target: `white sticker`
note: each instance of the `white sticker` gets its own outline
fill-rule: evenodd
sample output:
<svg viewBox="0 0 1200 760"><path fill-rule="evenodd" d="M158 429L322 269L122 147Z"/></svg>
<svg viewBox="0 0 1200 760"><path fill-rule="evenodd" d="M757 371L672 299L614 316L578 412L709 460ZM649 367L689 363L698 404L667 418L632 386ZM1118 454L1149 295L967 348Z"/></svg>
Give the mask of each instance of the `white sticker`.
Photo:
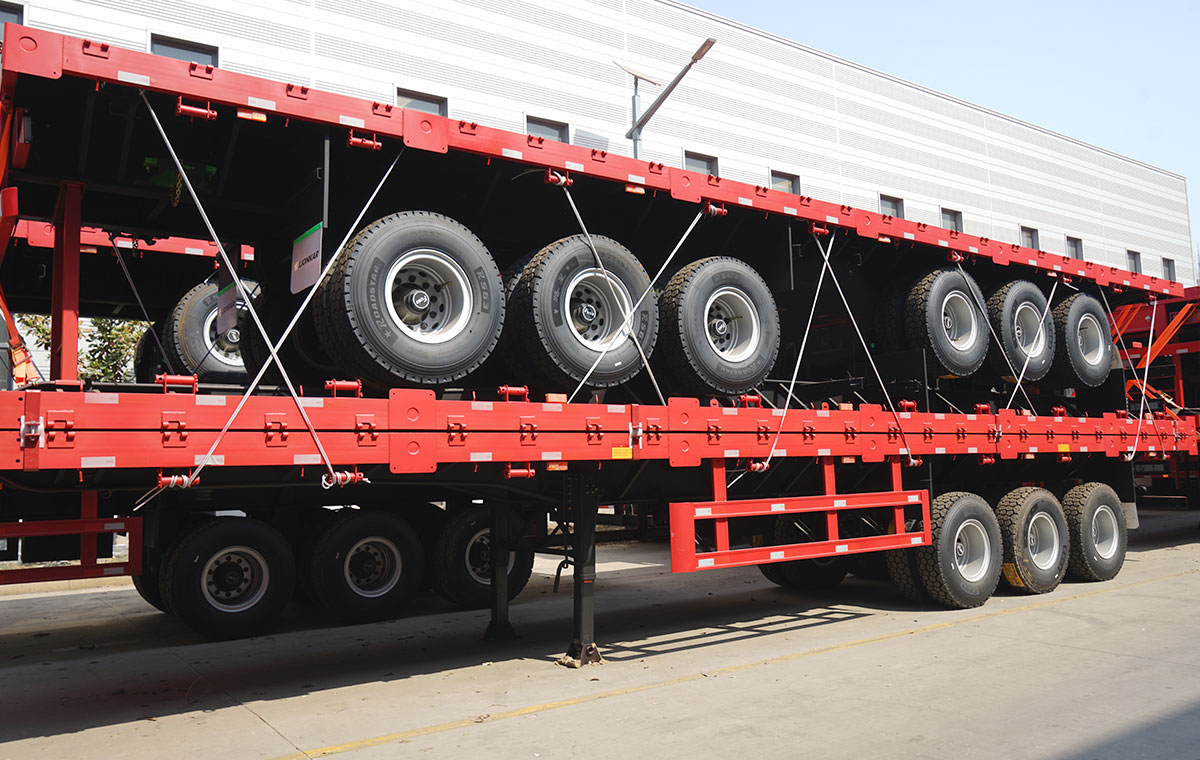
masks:
<svg viewBox="0 0 1200 760"><path fill-rule="evenodd" d="M209 465L223 466L225 463L225 455L214 454L207 458L207 460ZM206 457L204 454L197 454L194 459L194 465L199 466L205 463Z"/></svg>
<svg viewBox="0 0 1200 760"><path fill-rule="evenodd" d="M276 110L276 102L273 100L265 99L252 96L248 96L247 101L248 106L256 108L260 108L268 110Z"/></svg>
<svg viewBox="0 0 1200 760"><path fill-rule="evenodd" d="M492 461L493 456L492 452L472 452L470 455L470 461L475 462L483 462Z"/></svg>
<svg viewBox="0 0 1200 760"><path fill-rule="evenodd" d="M365 122L363 119L346 115L339 115L339 123L343 125L360 128L365 128Z"/></svg>
<svg viewBox="0 0 1200 760"><path fill-rule="evenodd" d="M115 456L96 456L92 457L82 457L80 463L80 468L112 468L116 466L116 460Z"/></svg>
<svg viewBox="0 0 1200 760"><path fill-rule="evenodd" d="M118 81L143 86L149 86L151 82L150 76L129 72L119 70L117 74Z"/></svg>
<svg viewBox="0 0 1200 760"><path fill-rule="evenodd" d="M296 454L293 458L293 463L296 465L317 465L322 463L320 454Z"/></svg>
<svg viewBox="0 0 1200 760"><path fill-rule="evenodd" d="M562 451L546 451L542 453L542 461L557 461L562 459Z"/></svg>
<svg viewBox="0 0 1200 760"><path fill-rule="evenodd" d="M523 155L522 151L512 149L508 148L502 148L502 156L508 158L519 160L523 159Z"/></svg>
<svg viewBox="0 0 1200 760"><path fill-rule="evenodd" d="M713 567L715 564L715 560L710 558L698 560L697 566L700 568Z"/></svg>

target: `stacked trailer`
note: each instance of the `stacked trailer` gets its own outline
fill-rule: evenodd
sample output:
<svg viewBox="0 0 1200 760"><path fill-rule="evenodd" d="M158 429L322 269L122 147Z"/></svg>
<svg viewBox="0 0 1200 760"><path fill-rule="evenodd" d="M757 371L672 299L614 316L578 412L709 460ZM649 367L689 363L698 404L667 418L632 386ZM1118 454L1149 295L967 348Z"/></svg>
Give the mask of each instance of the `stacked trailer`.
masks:
<svg viewBox="0 0 1200 760"><path fill-rule="evenodd" d="M1068 571L1098 581L1119 572L1134 493L1129 462L1140 453L1197 452L1195 417L1129 413L1123 371L1113 370L1109 307L1184 293L1176 283L875 213L574 146L9 24L3 61L2 206L4 229L53 224L54 253L9 250L0 274L7 302L53 314L52 380L0 393L3 539L22 559L78 557L76 566L4 570L0 582L131 574L144 598L211 636L245 636L269 627L298 586L336 616L360 620L396 616L426 581L462 604L492 607L492 636L509 634L508 601L528 579L534 550L557 553L574 566L575 624L570 661L598 659L592 623L597 505L611 503L669 516L673 571L756 565L776 584L830 588L850 570L886 572L907 595L956 607L982 605L1001 581L1035 594L1053 589ZM77 317L111 313L114 302L156 323L155 344L186 369L118 386L75 377ZM219 326L235 299L199 300L195 283L213 274L213 258L147 250L165 236L215 240L217 273L243 301L236 327ZM325 235L317 286L293 288L312 228ZM238 352L242 375L211 374L187 346ZM84 226L122 233L94 256L80 255ZM114 533L129 534L128 561L99 562Z"/></svg>

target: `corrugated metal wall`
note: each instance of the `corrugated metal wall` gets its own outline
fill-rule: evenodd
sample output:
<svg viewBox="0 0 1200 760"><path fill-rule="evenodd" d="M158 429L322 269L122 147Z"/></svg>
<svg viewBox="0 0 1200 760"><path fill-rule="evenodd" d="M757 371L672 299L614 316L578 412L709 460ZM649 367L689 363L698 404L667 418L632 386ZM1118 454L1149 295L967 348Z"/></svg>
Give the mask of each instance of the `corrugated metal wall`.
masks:
<svg viewBox="0 0 1200 760"><path fill-rule="evenodd" d="M717 157L723 177L766 185L772 170L799 175L804 195L878 211L880 194L902 198L907 218L940 225L942 207L962 212L966 232L1019 243L1019 226L1038 229L1040 248L1066 254L1066 236L1081 238L1088 260L1125 267L1127 250L1140 251L1145 273L1162 275L1164 258L1174 260L1178 278L1194 285L1185 182L1182 178L668 0L241 0L28 0L24 9L30 25L146 50L155 34L216 46L223 68L383 101L392 101L398 88L444 96L451 116L523 132L526 116L569 123L572 143L628 154L632 80L614 60L667 82L707 36L719 42L690 74L644 132L642 158L681 167L685 150ZM657 89L643 84L643 102L651 102Z"/></svg>

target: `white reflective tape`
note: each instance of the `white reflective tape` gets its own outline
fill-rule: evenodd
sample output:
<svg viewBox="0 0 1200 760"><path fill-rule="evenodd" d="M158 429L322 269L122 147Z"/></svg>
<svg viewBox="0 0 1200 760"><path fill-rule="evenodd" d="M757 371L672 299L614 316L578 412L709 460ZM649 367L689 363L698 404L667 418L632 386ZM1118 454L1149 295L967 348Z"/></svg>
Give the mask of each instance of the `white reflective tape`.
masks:
<svg viewBox="0 0 1200 760"><path fill-rule="evenodd" d="M1034 453L1038 452L1038 447L1036 446L1030 446L1029 452Z"/></svg>
<svg viewBox="0 0 1200 760"><path fill-rule="evenodd" d="M339 115L339 123L343 125L361 128L365 128L365 122L363 119L346 115Z"/></svg>
<svg viewBox="0 0 1200 760"><path fill-rule="evenodd" d="M978 253L979 249L975 246L968 246L968 248L969 252L974 253Z"/></svg>
<svg viewBox="0 0 1200 760"><path fill-rule="evenodd" d="M818 456L827 456L831 455L831 449L818 449Z"/></svg>
<svg viewBox="0 0 1200 760"><path fill-rule="evenodd" d="M908 455L909 453L909 449L903 447L899 449L899 453L902 455Z"/></svg>
<svg viewBox="0 0 1200 760"><path fill-rule="evenodd" d="M946 448L944 447L935 447L935 454L945 454L946 452Z"/></svg>
<svg viewBox="0 0 1200 760"><path fill-rule="evenodd" d="M1150 285L1148 284L1143 284L1143 288L1147 290L1151 289L1150 288Z"/></svg>
<svg viewBox="0 0 1200 760"><path fill-rule="evenodd" d="M947 417L945 413L935 413L935 419L939 420L943 420Z"/></svg>
<svg viewBox="0 0 1200 760"><path fill-rule="evenodd" d="M784 206L784 212L788 214L794 215L798 215L798 211L794 208L786 206Z"/></svg>
<svg viewBox="0 0 1200 760"><path fill-rule="evenodd" d="M920 497L919 494L911 494L907 496L908 503L916 503L920 501Z"/></svg>
<svg viewBox="0 0 1200 760"><path fill-rule="evenodd" d="M1061 266L1056 264L1057 265L1053 265L1053 270L1059 272L1063 271Z"/></svg>
<svg viewBox="0 0 1200 760"><path fill-rule="evenodd" d="M117 238L114 242L118 248L131 249L134 247L134 241L124 238Z"/></svg>
<svg viewBox="0 0 1200 760"><path fill-rule="evenodd" d="M788 456L788 450L780 448L776 449L774 455L780 457L784 457Z"/></svg>
<svg viewBox="0 0 1200 760"><path fill-rule="evenodd" d="M1087 446L1080 446L1079 449L1080 452L1088 452L1088 450L1089 450Z"/></svg>
<svg viewBox="0 0 1200 760"><path fill-rule="evenodd" d="M195 396L195 404L198 406L225 406L227 397L218 395L213 395L209 396Z"/></svg>
<svg viewBox="0 0 1200 760"><path fill-rule="evenodd" d="M126 524L122 522L115 522L113 523L107 523L103 526L105 531L113 531L124 530Z"/></svg>
<svg viewBox="0 0 1200 760"><path fill-rule="evenodd" d="M832 502L834 507L845 507L847 504L847 500L843 499L836 499Z"/></svg>
<svg viewBox="0 0 1200 760"><path fill-rule="evenodd" d="M207 460L209 465L214 465L221 466L225 464L225 455L214 454ZM204 454L197 454L194 459L194 464L198 466L204 463L206 458Z"/></svg>
<svg viewBox="0 0 1200 760"><path fill-rule="evenodd" d="M978 451L977 447L968 447L967 450L968 453L977 453Z"/></svg>
<svg viewBox="0 0 1200 760"><path fill-rule="evenodd" d="M1131 280L1126 279L1124 281L1123 279L1123 284L1127 286L1131 284L1130 281Z"/></svg>
<svg viewBox="0 0 1200 760"><path fill-rule="evenodd" d="M715 563L715 560L711 558L704 559L700 559L697 564L698 568L713 567Z"/></svg>
<svg viewBox="0 0 1200 760"><path fill-rule="evenodd" d="M80 464L80 468L111 468L116 466L116 456L94 456L92 457L81 457Z"/></svg>
<svg viewBox="0 0 1200 760"><path fill-rule="evenodd" d="M779 550L777 551L771 551L770 555L770 559L783 559L785 555L784 551Z"/></svg>
<svg viewBox="0 0 1200 760"><path fill-rule="evenodd" d="M835 553L848 553L849 549L848 545L842 544L835 546Z"/></svg>
<svg viewBox="0 0 1200 760"><path fill-rule="evenodd" d="M1152 451L1151 452L1156 450L1156 447L1154 446L1148 446L1148 451Z"/></svg>
<svg viewBox="0 0 1200 760"><path fill-rule="evenodd" d="M8 540L4 538L0 538L0 551L8 551Z"/></svg>
<svg viewBox="0 0 1200 760"><path fill-rule="evenodd" d="M923 537L912 537L909 542L913 545L921 545L923 542Z"/></svg>
<svg viewBox="0 0 1200 760"><path fill-rule="evenodd" d="M571 161L565 161L564 164L566 169L570 170L579 171L585 171L585 166L579 163Z"/></svg>
<svg viewBox="0 0 1200 760"><path fill-rule="evenodd" d="M265 109L268 110L276 110L276 102L273 100L265 99L252 96L248 96L247 100L247 104L252 107Z"/></svg>
<svg viewBox="0 0 1200 760"><path fill-rule="evenodd" d="M543 411L562 411L562 404L558 403L543 403L542 406Z"/></svg>
<svg viewBox="0 0 1200 760"><path fill-rule="evenodd" d="M1077 270L1077 272L1078 275L1082 276L1086 274L1085 270L1081 269Z"/></svg>
<svg viewBox="0 0 1200 760"><path fill-rule="evenodd" d="M724 456L727 458L740 458L740 450L736 449L726 449L724 452Z"/></svg>
<svg viewBox="0 0 1200 760"><path fill-rule="evenodd" d="M909 412L899 412L898 416L903 419L906 419L911 418L911 413Z"/></svg>
<svg viewBox="0 0 1200 760"><path fill-rule="evenodd" d="M321 408L323 406L325 398L315 397L301 397L300 402L301 406L306 407Z"/></svg>
<svg viewBox="0 0 1200 760"><path fill-rule="evenodd" d="M752 199L739 196L737 199L738 203L745 206L753 206L753 202Z"/></svg>
<svg viewBox="0 0 1200 760"><path fill-rule="evenodd" d="M722 411L723 415L730 416L736 416L738 412L736 408L730 407L722 407Z"/></svg>
<svg viewBox="0 0 1200 760"><path fill-rule="evenodd" d="M204 249L195 247L185 247L184 252L191 255L202 255L205 253Z"/></svg>
<svg viewBox="0 0 1200 760"><path fill-rule="evenodd" d="M973 414L968 414L967 417L968 420L972 420L972 421L977 419L977 415Z"/></svg>
<svg viewBox="0 0 1200 760"><path fill-rule="evenodd" d="M821 409L816 412L818 417L830 417L830 410Z"/></svg>
<svg viewBox="0 0 1200 760"><path fill-rule="evenodd" d="M772 412L773 416L778 416L783 417L787 412L783 409L773 409Z"/></svg>
<svg viewBox="0 0 1200 760"><path fill-rule="evenodd" d="M85 403L90 404L117 404L119 401L119 395L115 393L87 393L85 396Z"/></svg>
<svg viewBox="0 0 1200 760"><path fill-rule="evenodd" d="M493 410L493 402L489 401L471 401L471 409L474 411L489 411Z"/></svg>
<svg viewBox="0 0 1200 760"><path fill-rule="evenodd" d="M712 509L707 507L695 508L695 517L704 517L712 515Z"/></svg>
<svg viewBox="0 0 1200 760"><path fill-rule="evenodd" d="M645 177L643 176L632 174L627 175L629 183L640 184L645 184Z"/></svg>
<svg viewBox="0 0 1200 760"><path fill-rule="evenodd" d="M149 86L151 82L150 76L146 75L123 71L118 70L117 75L118 81L143 86Z"/></svg>
<svg viewBox="0 0 1200 760"><path fill-rule="evenodd" d="M293 464L298 465L318 465L322 463L322 460L320 454L296 454L293 458Z"/></svg>
<svg viewBox="0 0 1200 760"><path fill-rule="evenodd" d="M492 461L493 457L493 452L472 452L470 455L470 461L475 462L481 462Z"/></svg>
<svg viewBox="0 0 1200 760"><path fill-rule="evenodd" d="M1034 259L1027 259L1027 263L1032 266L1036 266L1038 262Z"/></svg>
<svg viewBox="0 0 1200 760"><path fill-rule="evenodd" d="M827 223L838 224L839 222L839 217L835 216L827 216L826 219Z"/></svg>
<svg viewBox="0 0 1200 760"><path fill-rule="evenodd" d="M114 576L123 575L125 571L123 566L119 566L117 567L108 567L104 568L103 574L106 576Z"/></svg>
<svg viewBox="0 0 1200 760"><path fill-rule="evenodd" d="M915 235L912 233L908 232L904 232L903 235L905 239L911 240L915 240Z"/></svg>
<svg viewBox="0 0 1200 760"><path fill-rule="evenodd" d="M1057 417L1057 416L1054 418L1055 422L1062 422L1063 420L1063 418L1061 417Z"/></svg>
<svg viewBox="0 0 1200 760"><path fill-rule="evenodd" d="M620 414L625 412L625 406L618 404L609 404L606 409L611 413L616 413Z"/></svg>
<svg viewBox="0 0 1200 760"><path fill-rule="evenodd" d="M557 461L563 458L561 451L546 451L542 453L542 461Z"/></svg>
<svg viewBox="0 0 1200 760"><path fill-rule="evenodd" d="M771 509L773 512L780 511L785 511L786 507L785 503L771 503Z"/></svg>
<svg viewBox="0 0 1200 760"><path fill-rule="evenodd" d="M523 152L518 150L507 148L502 148L502 156L508 158L519 160L523 159Z"/></svg>
<svg viewBox="0 0 1200 760"><path fill-rule="evenodd" d="M1187 348L1181 348L1177 349L1176 353L1180 354L1184 354L1189 353L1189 349Z"/></svg>
<svg viewBox="0 0 1200 760"><path fill-rule="evenodd" d="M942 240L938 240L938 245L944 247L948 247L948 241Z"/></svg>

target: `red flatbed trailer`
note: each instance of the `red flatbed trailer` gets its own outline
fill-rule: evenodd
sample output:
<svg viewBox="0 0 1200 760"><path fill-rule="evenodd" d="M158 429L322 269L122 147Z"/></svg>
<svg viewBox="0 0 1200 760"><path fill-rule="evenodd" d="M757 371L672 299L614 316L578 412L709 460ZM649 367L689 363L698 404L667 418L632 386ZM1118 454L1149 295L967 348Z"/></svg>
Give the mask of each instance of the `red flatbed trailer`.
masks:
<svg viewBox="0 0 1200 760"><path fill-rule="evenodd" d="M924 398L865 404L870 375L808 382L815 401L802 404L781 381L772 393L679 397L651 404L615 391L572 404L560 387L503 386L495 390L396 388L365 398L361 381L311 377L296 401L277 391L243 397L241 387L199 384L194 376L159 376L153 384L108 385L77 380L74 341L79 315L103 313L92 275L81 271L80 248L133 245L189 253L206 233L193 208L129 175L151 132L134 110L173 108L178 142L198 156L224 151L206 194L230 240L255 245L235 264L244 271L275 255L263 221L282 219L273 194L304 176L285 160L324 143L325 215L334 229L352 226L337 193L368 187L386 163L379 154L404 153L407 178L388 200L395 208L480 206L479 227L514 250L550 236L530 220L557 232L571 228L571 218L527 209L548 204L546 193L569 186L605 220L636 216L625 233L663 251L692 214L748 247L788 235L784 256L761 258L792 286L785 309L817 300L796 295L797 274L791 235L798 229L829 259L820 239L842 239L845 255L877 260L882 278L936 261L992 274L1009 267L1069 288L1105 289L1121 299L1185 296L1178 283L844 206L599 151L9 24L3 58L0 226L37 248L53 235L53 283L0 272L8 301L51 311L55 329L52 381L0 393L1 539L78 536L77 565L0 570L0 583L113 575L134 575L143 594L212 636L243 635L261 630L286 600L253 573L272 564L276 538L310 584L331 583L316 560L355 514L326 519L330 503L401 516L413 523L432 562L463 548L444 536L454 509L427 505L489 499L491 536L487 566L493 636L509 633L507 557L536 550L563 554L575 564L575 630L569 657L582 664L598 658L592 624L596 507L603 502L668 507L673 571L754 565L785 586L818 580L826 559L888 551L888 568L904 590L958 607L983 603L1001 575L1018 589L1049 591L1068 568L1096 579L1119 569L1125 547L1121 501L1132 507L1131 458L1195 457L1198 417L1157 412L1130 415L1123 393L1036 391L1024 411L999 406L1008 389L940 381L926 373L910 383L877 376L883 388ZM172 581L181 545L219 524L229 545L267 546L210 566L235 583L202 599ZM1035 585L1013 537L990 528L991 505L1013 531L1053 530L1055 552L1047 588ZM412 530L362 540L369 570L344 568L350 586L405 552ZM205 270L188 264L174 277L152 268L159 311ZM131 550L125 562L100 562L97 536L128 532ZM273 534L243 539L216 511L238 509ZM1071 521L1052 525L1027 502L1057 498ZM379 616L347 602L327 587L323 602L350 617ZM501 178L514 183L532 172L546 184L496 194ZM936 580L955 564L955 550L982 551L959 561L961 583ZM336 142L342 185L329 190L330 145ZM672 232L646 231L652 207ZM1078 554L1093 550L1108 564L1098 569ZM250 605L221 609L222 593ZM61 156L38 151L40 140L61 148ZM81 111L84 121L66 124L64 115ZM296 572L275 564L275 579Z"/></svg>

